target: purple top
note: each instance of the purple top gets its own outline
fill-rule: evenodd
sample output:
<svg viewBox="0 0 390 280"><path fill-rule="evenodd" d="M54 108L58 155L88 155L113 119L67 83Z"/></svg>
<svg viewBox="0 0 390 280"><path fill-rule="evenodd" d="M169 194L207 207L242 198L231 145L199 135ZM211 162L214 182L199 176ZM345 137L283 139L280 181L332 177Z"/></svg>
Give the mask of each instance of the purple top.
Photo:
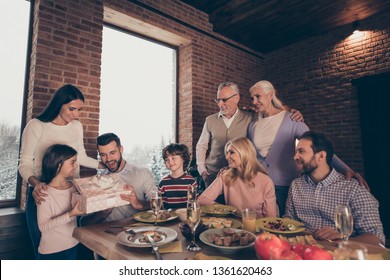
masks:
<svg viewBox="0 0 390 280"><path fill-rule="evenodd" d="M257 158L267 171L276 186L290 186L291 182L300 176L297 171L295 162L293 158L295 154L295 140L305 132L309 130L309 127L303 122L294 121L290 118L293 113L287 112L276 134L275 139L266 157L261 156L256 146L255 146L257 153ZM338 171L342 173L350 168L335 155L332 162L333 167ZM257 119L249 124L248 131L248 137L254 144L254 136L256 132L254 125Z"/></svg>

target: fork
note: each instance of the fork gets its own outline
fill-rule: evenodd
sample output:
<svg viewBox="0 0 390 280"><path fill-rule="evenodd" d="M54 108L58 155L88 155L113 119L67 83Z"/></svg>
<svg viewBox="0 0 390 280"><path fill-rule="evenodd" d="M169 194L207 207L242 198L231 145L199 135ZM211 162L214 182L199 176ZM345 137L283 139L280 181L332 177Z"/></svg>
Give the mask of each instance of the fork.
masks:
<svg viewBox="0 0 390 280"><path fill-rule="evenodd" d="M158 260L163 260L163 258L161 256L160 252L158 251L158 247L156 243L150 235L147 235L147 237L152 246L153 252L155 253L157 261Z"/></svg>

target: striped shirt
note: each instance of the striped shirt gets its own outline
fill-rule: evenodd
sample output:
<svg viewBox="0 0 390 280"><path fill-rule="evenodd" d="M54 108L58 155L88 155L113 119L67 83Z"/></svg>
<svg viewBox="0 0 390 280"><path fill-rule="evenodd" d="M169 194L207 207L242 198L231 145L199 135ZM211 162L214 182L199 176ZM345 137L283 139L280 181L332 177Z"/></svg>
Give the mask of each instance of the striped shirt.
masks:
<svg viewBox="0 0 390 280"><path fill-rule="evenodd" d="M382 225L379 214L379 202L372 196L370 192L363 187L354 179L346 179L343 175L332 169L329 175L322 181L317 184L314 183L308 175L304 175L294 180L291 185L286 205L286 213L284 216L304 223L305 227L313 231L327 226L336 229L334 221L334 210L336 205L349 205L352 212L354 224L354 230L351 236L355 236L367 233L373 234L379 238L384 242L385 238Z"/></svg>
<svg viewBox="0 0 390 280"><path fill-rule="evenodd" d="M159 189L161 193L165 209L172 208L185 208L187 203L187 186L190 185L197 187L197 183L194 177L188 174L184 174L180 177L176 178L171 177L171 175L167 175L162 178L159 184Z"/></svg>

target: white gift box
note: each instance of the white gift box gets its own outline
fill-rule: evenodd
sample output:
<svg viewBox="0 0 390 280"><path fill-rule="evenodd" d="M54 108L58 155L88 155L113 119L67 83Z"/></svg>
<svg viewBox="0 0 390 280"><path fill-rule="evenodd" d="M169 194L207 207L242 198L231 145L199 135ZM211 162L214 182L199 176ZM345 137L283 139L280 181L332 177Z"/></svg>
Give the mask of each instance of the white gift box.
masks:
<svg viewBox="0 0 390 280"><path fill-rule="evenodd" d="M99 175L78 179L74 179L74 183L79 193L72 193L72 208L79 201L79 209L87 214L112 208L128 204L130 204L130 202L121 199L120 194L129 194L132 192L124 188L125 184L119 180L115 174L108 175Z"/></svg>

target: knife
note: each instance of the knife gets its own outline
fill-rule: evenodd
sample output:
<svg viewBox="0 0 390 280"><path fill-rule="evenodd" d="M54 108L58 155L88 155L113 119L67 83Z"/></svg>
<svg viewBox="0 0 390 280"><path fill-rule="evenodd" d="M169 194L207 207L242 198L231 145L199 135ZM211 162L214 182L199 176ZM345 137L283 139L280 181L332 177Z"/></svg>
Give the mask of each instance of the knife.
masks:
<svg viewBox="0 0 390 280"><path fill-rule="evenodd" d="M163 258L161 256L160 252L158 251L158 247L156 243L150 235L147 235L148 239L150 242L152 246L153 250L154 251L156 255L156 259L159 260L163 260Z"/></svg>

